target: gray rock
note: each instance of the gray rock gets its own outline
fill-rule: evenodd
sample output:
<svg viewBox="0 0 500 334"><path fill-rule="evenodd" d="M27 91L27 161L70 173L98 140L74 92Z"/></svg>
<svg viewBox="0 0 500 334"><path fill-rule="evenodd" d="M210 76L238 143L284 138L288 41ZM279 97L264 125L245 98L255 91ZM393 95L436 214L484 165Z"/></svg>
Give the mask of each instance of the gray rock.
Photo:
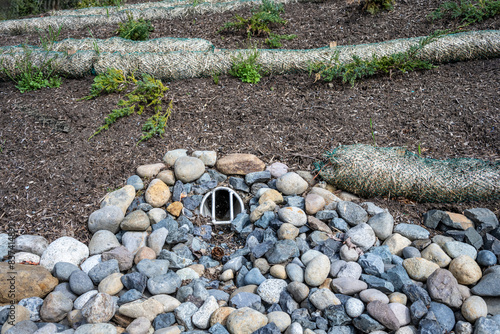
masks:
<svg viewBox="0 0 500 334"><path fill-rule="evenodd" d="M423 301L425 305L429 305L431 301L431 299L427 291L421 287L418 286L414 284L406 284L405 286L404 284L402 291L408 298L410 300L413 302L419 300Z"/></svg>
<svg viewBox="0 0 500 334"><path fill-rule="evenodd" d="M368 254L364 254L359 257L358 263L362 268L364 272L370 275L380 276L384 271L384 265L383 261L381 257L375 254L371 253L366 253Z"/></svg>
<svg viewBox="0 0 500 334"><path fill-rule="evenodd" d="M376 300L372 302L368 303L367 308L368 314L378 321L386 327L392 330L398 330L400 326L398 319L388 304Z"/></svg>
<svg viewBox="0 0 500 334"><path fill-rule="evenodd" d="M285 268L289 280L293 282L298 282L302 283L304 280L304 271L298 264L294 263L288 263Z"/></svg>
<svg viewBox="0 0 500 334"><path fill-rule="evenodd" d="M314 305L317 309L322 310L329 306L330 305L338 305L342 303L340 301L331 290L327 289L318 289L318 290L312 293L309 297L310 302Z"/></svg>
<svg viewBox="0 0 500 334"><path fill-rule="evenodd" d="M145 231L150 225L150 221L148 215L144 211L140 210L135 210L130 213L124 218L120 224L120 229L127 231Z"/></svg>
<svg viewBox="0 0 500 334"><path fill-rule="evenodd" d="M85 304L94 296L99 292L96 290L92 290L83 294L76 299L73 304L73 308L77 310L78 310L82 309Z"/></svg>
<svg viewBox="0 0 500 334"><path fill-rule="evenodd" d="M65 318L68 312L72 311L73 305L72 300L67 297L59 291L49 293L45 299L43 304L40 310L40 316L43 321L50 322L56 322L60 321Z"/></svg>
<svg viewBox="0 0 500 334"><path fill-rule="evenodd" d="M205 164L200 159L193 157L182 156L175 160L174 167L174 171L176 178L184 183L192 182L198 179L205 171Z"/></svg>
<svg viewBox="0 0 500 334"><path fill-rule="evenodd" d="M92 237L89 243L89 249L90 255L100 254L120 246L120 244L117 239L115 235L111 231L107 230L98 230Z"/></svg>
<svg viewBox="0 0 500 334"><path fill-rule="evenodd" d="M58 291L62 293L68 298L72 301L76 300L79 297L73 293L70 288L69 283L65 282L64 282L59 284L54 288L54 292Z"/></svg>
<svg viewBox="0 0 500 334"><path fill-rule="evenodd" d="M76 294L77 295L81 295L89 291L94 289L94 285L92 281L88 275L84 272L79 270L80 271L75 271L70 275L69 282L70 287L72 292Z"/></svg>
<svg viewBox="0 0 500 334"><path fill-rule="evenodd" d="M43 253L40 260L40 265L50 271L52 271L55 264L59 262L68 262L78 266L85 259L89 257L89 250L86 245L71 237L61 237L49 244L49 245Z"/></svg>
<svg viewBox="0 0 500 334"><path fill-rule="evenodd" d="M464 215L468 218L475 223L476 228L479 233L483 236L487 233L497 228L500 225L496 216L491 210L484 208L475 208L473 209L468 209L464 211Z"/></svg>
<svg viewBox="0 0 500 334"><path fill-rule="evenodd" d="M368 288L372 289L376 289L382 292L387 294L391 293L395 291L395 289L392 283L390 282L375 276L371 275L366 275L362 274L360 279L368 285Z"/></svg>
<svg viewBox="0 0 500 334"><path fill-rule="evenodd" d="M407 284L411 284L412 282L403 266L401 265L396 265L396 266L385 271L381 276L381 278L386 280L392 283L396 291L401 291L404 285Z"/></svg>
<svg viewBox="0 0 500 334"><path fill-rule="evenodd" d="M358 329L362 332L365 333L369 333L382 330L386 328L384 326L374 319L367 314L362 314L362 315L358 317L353 319L353 323L354 327Z"/></svg>
<svg viewBox="0 0 500 334"><path fill-rule="evenodd" d="M133 232L129 231L125 233L124 233L121 241L123 245L124 246L133 254L135 255L139 249L145 246L146 246L146 242L148 234L147 232Z"/></svg>
<svg viewBox="0 0 500 334"><path fill-rule="evenodd" d="M276 186L281 193L285 195L299 195L303 193L308 187L308 183L300 176L294 172L288 172L277 179Z"/></svg>
<svg viewBox="0 0 500 334"><path fill-rule="evenodd" d="M287 289L287 290L291 295L297 302L301 302L308 297L310 289L303 283L299 282L292 282L288 284Z"/></svg>
<svg viewBox="0 0 500 334"><path fill-rule="evenodd" d="M284 199L286 203L287 206L292 207L296 207L302 210L305 210L305 201L304 197L298 196L285 196Z"/></svg>
<svg viewBox="0 0 500 334"><path fill-rule="evenodd" d="M118 264L118 260L113 259L103 262L102 262L93 267L89 272L88 275L93 282L93 283L97 285L105 278L114 273L118 273L120 272Z"/></svg>
<svg viewBox="0 0 500 334"><path fill-rule="evenodd" d="M433 312L442 328L446 330L447 332L451 332L455 326L455 316L453 310L444 304L433 302L430 303L429 311Z"/></svg>
<svg viewBox="0 0 500 334"><path fill-rule="evenodd" d="M170 263L168 260L164 260L158 259L154 260L146 259L142 259L137 265L137 270L149 278L166 274L168 271Z"/></svg>
<svg viewBox="0 0 500 334"><path fill-rule="evenodd" d="M345 201L341 201L337 203L337 211L340 217L344 219L348 224L352 226L356 226L362 223L366 223L368 220L368 215L366 211L360 206L352 202Z"/></svg>
<svg viewBox="0 0 500 334"><path fill-rule="evenodd" d="M132 185L136 191L138 191L144 189L144 184L141 178L137 175L133 175L129 177L126 182L127 185Z"/></svg>
<svg viewBox="0 0 500 334"><path fill-rule="evenodd" d="M360 223L346 232L346 238L350 238L352 243L358 246L364 251L366 251L372 247L376 241L376 237L374 232L372 228L368 224L364 223Z"/></svg>
<svg viewBox="0 0 500 334"><path fill-rule="evenodd" d="M185 327L186 329L190 330L194 329L194 327L191 319L194 313L198 312L198 307L194 304L190 302L186 302L179 305L174 311L174 313L178 323Z"/></svg>
<svg viewBox="0 0 500 334"><path fill-rule="evenodd" d="M478 250L483 246L483 240L480 234L473 227L469 227L465 232L464 237L465 242L471 245Z"/></svg>
<svg viewBox="0 0 500 334"><path fill-rule="evenodd" d="M484 275L480 281L471 289L471 292L476 295L490 297L500 297L500 271L494 271Z"/></svg>
<svg viewBox="0 0 500 334"><path fill-rule="evenodd" d="M323 316L329 321L329 325L332 326L340 326L349 324L351 322L351 318L347 315L344 307L341 303L340 305L331 305L324 309L323 312Z"/></svg>
<svg viewBox="0 0 500 334"><path fill-rule="evenodd" d="M12 327L4 332L6 334L31 334L38 329L37 325L33 322L29 320L25 320L17 323Z"/></svg>
<svg viewBox="0 0 500 334"><path fill-rule="evenodd" d="M186 258L180 256L173 252L163 249L158 257L158 259L168 260L170 264L169 263L169 268L174 269L181 269L191 265L194 262L190 259Z"/></svg>
<svg viewBox="0 0 500 334"><path fill-rule="evenodd" d="M246 175L245 176L245 182L249 185L251 185L255 183L268 182L271 178L271 172L266 170L266 171L257 172L253 172Z"/></svg>
<svg viewBox="0 0 500 334"><path fill-rule="evenodd" d="M453 259L461 255L467 255L471 257L471 258L475 260L477 256L477 251L473 246L460 242L456 241L452 241L450 242L446 242L444 246L443 245L443 250Z"/></svg>
<svg viewBox="0 0 500 334"><path fill-rule="evenodd" d="M100 323L98 324L85 324L79 327L75 330L74 334L115 334L118 332L117 331L116 327L111 324L105 323Z"/></svg>
<svg viewBox="0 0 500 334"><path fill-rule="evenodd" d="M47 240L43 236L29 235L20 235L15 239L14 246L14 250L17 252L26 252L35 254L41 256L48 246L49 244ZM0 248L2 248L2 245L7 245L8 235L6 234L0 234ZM4 258L3 257L8 254L6 252L3 256L3 251L0 250L0 258Z"/></svg>
<svg viewBox="0 0 500 334"><path fill-rule="evenodd" d="M429 238L429 231L422 227L418 225L402 223L399 223L394 229L394 233L398 233L411 240L421 239L425 239Z"/></svg>
<svg viewBox="0 0 500 334"><path fill-rule="evenodd" d="M343 278L334 278L331 282L331 286L332 290L336 293L347 295L353 295L367 289L368 287L366 283L362 281L358 280L353 280L345 277Z"/></svg>
<svg viewBox="0 0 500 334"><path fill-rule="evenodd" d="M119 229L121 221L124 219L124 214L123 210L119 207L114 205L108 205L94 212L89 216L88 227L91 233L94 233L100 230L107 230L113 233L117 233Z"/></svg>
<svg viewBox="0 0 500 334"><path fill-rule="evenodd" d="M296 243L292 240L280 240L274 244L274 247L265 254L266 259L268 260L269 264L277 264L282 263L293 257L299 257L300 253Z"/></svg>
<svg viewBox="0 0 500 334"><path fill-rule="evenodd" d="M241 292L237 294L230 300L230 305L235 308L239 309L240 308L246 307L255 308L252 306L257 305L257 307L260 307L261 303L261 297L258 295L253 293L247 292Z"/></svg>
<svg viewBox="0 0 500 334"><path fill-rule="evenodd" d="M59 262L57 263L56 263L53 269L53 275L61 281L68 281L71 274L75 271L79 271L80 269L75 265L71 263L65 262Z"/></svg>
<svg viewBox="0 0 500 334"><path fill-rule="evenodd" d="M193 314L192 318L192 322L196 327L201 329L205 329L209 328L209 323L210 317L215 310L219 308L219 306L215 298L210 296L205 301L203 305Z"/></svg>
<svg viewBox="0 0 500 334"><path fill-rule="evenodd" d="M147 283L148 277L145 275L139 272L134 272L127 274L123 275L120 279L125 288L129 290L136 290L141 293L143 293L147 285Z"/></svg>
<svg viewBox="0 0 500 334"><path fill-rule="evenodd" d="M244 281L246 285L259 285L267 279L263 276L258 268L252 268L245 276Z"/></svg>
<svg viewBox="0 0 500 334"><path fill-rule="evenodd" d="M392 215L389 212L383 211L378 213L372 217L368 220L367 224L371 226L374 231L376 235L380 240L384 240L392 234L394 225L394 220Z"/></svg>
<svg viewBox="0 0 500 334"><path fill-rule="evenodd" d="M175 293L182 283L182 281L178 275L174 272L170 272L163 275L156 276L149 279L147 285L149 292L154 295L161 294L170 294Z"/></svg>
<svg viewBox="0 0 500 334"><path fill-rule="evenodd" d="M497 259L496 255L492 252L487 250L482 250L480 251L479 251L477 256L476 261L479 265L488 267L491 266L495 265L497 263Z"/></svg>
<svg viewBox="0 0 500 334"><path fill-rule="evenodd" d="M229 177L229 183L232 188L238 191L246 192L246 193L250 192L250 189L248 185L246 184L244 179L240 177Z"/></svg>
<svg viewBox="0 0 500 334"><path fill-rule="evenodd" d="M403 248L403 252L402 254L404 259L422 257L420 252L417 248L410 246Z"/></svg>
<svg viewBox="0 0 500 334"><path fill-rule="evenodd" d="M39 321L40 319L40 309L43 303L43 299L39 297L31 297L29 298L25 298L19 301L19 305L23 306L24 307L30 311L30 320L33 321ZM1 320L0 323L2 322Z"/></svg>
<svg viewBox="0 0 500 334"><path fill-rule="evenodd" d="M354 280L358 280L360 277L362 273L362 268L358 263L354 262L347 262L340 270L337 275L338 278L348 278Z"/></svg>
<svg viewBox="0 0 500 334"><path fill-rule="evenodd" d="M257 289L257 293L261 298L264 301L270 304L277 303L280 301L280 296L282 291L284 291L287 287L286 281L279 279L268 279L262 283L261 283Z"/></svg>
<svg viewBox="0 0 500 334"><path fill-rule="evenodd" d="M498 323L494 320L490 318L481 317L476 321L474 330L474 334L500 334L500 327Z"/></svg>
<svg viewBox="0 0 500 334"><path fill-rule="evenodd" d="M337 212L334 210L324 210L317 212L315 215L316 218L322 221L328 221L337 218L339 218Z"/></svg>

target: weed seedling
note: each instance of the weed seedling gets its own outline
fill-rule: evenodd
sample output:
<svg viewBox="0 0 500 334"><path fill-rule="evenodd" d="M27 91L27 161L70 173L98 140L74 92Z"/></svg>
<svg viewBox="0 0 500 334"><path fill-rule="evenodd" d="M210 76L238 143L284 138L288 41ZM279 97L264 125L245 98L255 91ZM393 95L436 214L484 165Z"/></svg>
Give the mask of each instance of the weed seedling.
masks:
<svg viewBox="0 0 500 334"><path fill-rule="evenodd" d="M215 85L218 85L220 80L220 73L215 71L214 71L212 75L212 78Z"/></svg>
<svg viewBox="0 0 500 334"><path fill-rule="evenodd" d="M257 49L252 54L245 59L241 53L237 56L232 59L233 63L231 68L229 74L240 79L243 82L252 83L254 84L259 82L261 78L262 66L256 62L256 61L259 56Z"/></svg>
<svg viewBox="0 0 500 334"><path fill-rule="evenodd" d="M125 22L119 23L119 27L117 31L116 31L120 37L136 41L143 41L148 39L150 34L154 29L150 21L147 21L141 18L136 21L131 13L127 13L127 19Z"/></svg>
<svg viewBox="0 0 500 334"><path fill-rule="evenodd" d="M38 29L37 30L42 48L46 51L51 51L54 43L57 42L58 39L62 29L62 26L59 26L58 29L53 29L50 25L47 32L44 32Z"/></svg>

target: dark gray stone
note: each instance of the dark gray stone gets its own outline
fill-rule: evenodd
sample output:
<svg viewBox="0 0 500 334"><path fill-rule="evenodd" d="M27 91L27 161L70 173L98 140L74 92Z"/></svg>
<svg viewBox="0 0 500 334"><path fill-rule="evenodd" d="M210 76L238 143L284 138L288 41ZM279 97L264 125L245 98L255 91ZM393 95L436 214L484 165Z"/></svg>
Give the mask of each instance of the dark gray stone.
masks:
<svg viewBox="0 0 500 334"><path fill-rule="evenodd" d="M174 185L173 187L172 196L172 200L173 202L180 201L182 196L187 194L184 190L184 185L182 181L178 180L177 180Z"/></svg>
<svg viewBox="0 0 500 334"><path fill-rule="evenodd" d="M6 331L5 330L5 334L31 334L35 332L38 328L36 324L32 321L28 320L24 320L15 324L15 325Z"/></svg>
<svg viewBox="0 0 500 334"><path fill-rule="evenodd" d="M452 331L455 325L455 316L453 310L444 304L433 302L430 303L429 311L433 312L442 328L448 332Z"/></svg>
<svg viewBox="0 0 500 334"><path fill-rule="evenodd" d="M487 233L497 228L499 224L498 220L494 213L490 210L485 208L475 208L469 209L464 211L464 215L468 218L475 223L476 228L479 233L483 236Z"/></svg>
<svg viewBox="0 0 500 334"><path fill-rule="evenodd" d="M381 257L375 254L371 253L366 253L368 254L364 254L359 257L358 264L362 267L364 272L370 275L380 276L384 271L384 263Z"/></svg>
<svg viewBox="0 0 500 334"><path fill-rule="evenodd" d="M343 232L347 232L349 230L349 226L345 220L341 218L335 218L328 224L330 228L334 228L339 230Z"/></svg>
<svg viewBox="0 0 500 334"><path fill-rule="evenodd" d="M246 184L251 185L258 182L266 182L270 180L271 178L271 173L268 171L261 171L259 172L255 172L249 173L245 175L245 180Z"/></svg>
<svg viewBox="0 0 500 334"><path fill-rule="evenodd" d="M354 327L358 329L364 333L370 333L375 331L384 330L386 326L384 326L374 319L367 314L362 314L358 317L353 319L352 323L353 323Z"/></svg>
<svg viewBox="0 0 500 334"><path fill-rule="evenodd" d="M421 257L421 253L420 252L417 248L410 246L403 248L403 258L406 259L410 258Z"/></svg>
<svg viewBox="0 0 500 334"><path fill-rule="evenodd" d="M410 307L410 314L412 321L413 324L418 324L421 319L427 314L428 310L426 306L422 300L418 300L414 302L413 302Z"/></svg>
<svg viewBox="0 0 500 334"><path fill-rule="evenodd" d="M368 286L368 288L371 288L376 289L384 293L388 294L394 292L394 287L392 283L375 276L371 275L362 274L360 278L361 281L365 282Z"/></svg>
<svg viewBox="0 0 500 334"><path fill-rule="evenodd" d="M115 258L110 260L106 261L100 263L95 266L89 271L88 276L91 278L95 285L97 285L105 278L114 273L119 273L119 267L118 262Z"/></svg>
<svg viewBox="0 0 500 334"><path fill-rule="evenodd" d="M299 250L294 240L281 240L276 242L272 249L269 250L265 255L266 259L268 260L269 264L277 264L282 263L286 261L291 258L300 256Z"/></svg>
<svg viewBox="0 0 500 334"><path fill-rule="evenodd" d="M201 237L205 240L210 240L212 236L212 226L208 225L203 225L199 226L195 226L193 230L193 234L196 236L200 236Z"/></svg>
<svg viewBox="0 0 500 334"><path fill-rule="evenodd" d="M215 289L212 289L208 290L209 295L215 297L217 301L228 301L230 296L229 294L221 290ZM217 282L217 289L219 284Z"/></svg>
<svg viewBox="0 0 500 334"><path fill-rule="evenodd" d="M153 260L147 259L143 259L136 265L136 269L141 273L149 278L165 274L167 273L170 265L170 262L167 260L159 259ZM123 282L123 277L122 280Z"/></svg>
<svg viewBox="0 0 500 334"><path fill-rule="evenodd" d="M163 249L160 253L158 257L158 259L167 260L169 261L169 268L174 269L181 269L193 264L193 260L185 258L178 255L174 252L169 251L165 249Z"/></svg>
<svg viewBox="0 0 500 334"><path fill-rule="evenodd" d="M369 253L377 255L381 257L384 264L391 264L392 262L392 255L389 250L389 247L385 245L381 246L372 247L367 253Z"/></svg>
<svg viewBox="0 0 500 334"><path fill-rule="evenodd" d="M295 310L299 308L299 305L293 298L286 290L283 290L280 295L279 306L281 307L282 311L287 313L291 315Z"/></svg>
<svg viewBox="0 0 500 334"><path fill-rule="evenodd" d="M482 277L482 278L471 290L472 293L476 295L490 297L500 297L500 271L494 271Z"/></svg>
<svg viewBox="0 0 500 334"><path fill-rule="evenodd" d="M329 321L330 326L340 326L348 324L351 322L351 319L347 314L343 305L342 304L340 305L331 305L324 309L323 312L324 317Z"/></svg>
<svg viewBox="0 0 500 334"><path fill-rule="evenodd" d="M133 289L128 291L127 291L119 298L118 302L117 302L119 306L125 304L139 299L142 297L142 293L140 291Z"/></svg>
<svg viewBox="0 0 500 334"><path fill-rule="evenodd" d="M209 333L214 334L229 334L229 333L224 326L223 326L219 323L217 323L208 329ZM265 334L267 334L266 332ZM277 334L279 334L278 332Z"/></svg>
<svg viewBox="0 0 500 334"><path fill-rule="evenodd" d="M239 309L240 308L247 307L254 308L254 304L255 305L260 308L261 301L262 303L260 296L256 294L247 292L241 292L236 295L230 300L230 305L235 308Z"/></svg>
<svg viewBox="0 0 500 334"><path fill-rule="evenodd" d="M474 330L474 334L500 334L500 327L499 323L494 320L490 318L481 317L476 321Z"/></svg>
<svg viewBox="0 0 500 334"><path fill-rule="evenodd" d="M317 212L315 216L318 219L324 221L328 221L339 217L336 211L334 210L323 210L318 212Z"/></svg>
<svg viewBox="0 0 500 334"><path fill-rule="evenodd" d="M245 276L244 281L246 285L250 285L253 284L258 286L259 285L267 279L262 275L262 274L258 268L252 268Z"/></svg>
<svg viewBox="0 0 500 334"><path fill-rule="evenodd" d="M284 199L286 202L286 206L299 208L303 210L305 210L305 200L303 197L299 196L285 196Z"/></svg>
<svg viewBox="0 0 500 334"><path fill-rule="evenodd" d="M407 295L408 298L413 302L419 300L423 301L426 306L430 305L431 299L427 291L424 289L414 284L407 284L403 286L402 292Z"/></svg>
<svg viewBox="0 0 500 334"><path fill-rule="evenodd" d="M271 224L269 223L275 219L276 219L276 214L272 211L266 211L259 220L258 220L253 224L257 227L259 227L265 229Z"/></svg>
<svg viewBox="0 0 500 334"><path fill-rule="evenodd" d="M422 334L442 334L443 330L438 322L439 321L424 318L420 321L419 326L419 333Z"/></svg>
<svg viewBox="0 0 500 334"><path fill-rule="evenodd" d="M274 322L271 322L257 330L252 333L253 334L281 334L281 332Z"/></svg>
<svg viewBox="0 0 500 334"><path fill-rule="evenodd" d="M201 195L193 195L191 196L183 197L181 201L184 207L185 208L189 210L194 210L199 207L203 198L203 196Z"/></svg>
<svg viewBox="0 0 500 334"><path fill-rule="evenodd" d="M145 275L139 272L132 272L134 273L127 274L121 277L121 281L125 288L129 290L133 290L134 289L138 291L142 294L146 288L147 284L148 277Z"/></svg>
<svg viewBox="0 0 500 334"><path fill-rule="evenodd" d="M424 220L424 224L425 226L433 229L437 229L438 225L444 218L449 216L443 211L437 210L431 210L429 211L423 215Z"/></svg>
<svg viewBox="0 0 500 334"><path fill-rule="evenodd" d="M155 330L157 330L171 326L176 322L175 315L171 312L167 313L162 313L155 317L152 324Z"/></svg>
<svg viewBox="0 0 500 334"><path fill-rule="evenodd" d="M388 281L392 283L396 291L401 292L402 289L405 284L412 284L412 282L403 266L401 265L397 265L394 267L389 269L381 275L381 278Z"/></svg>
<svg viewBox="0 0 500 334"><path fill-rule="evenodd" d="M368 215L366 211L360 206L352 202L346 201L342 201L337 203L337 212L341 218L343 218L349 225L354 226L358 225L362 223L366 223L368 220Z"/></svg>
<svg viewBox="0 0 500 334"><path fill-rule="evenodd" d="M240 213L235 217L231 223L231 230L241 234L244 228L250 225L251 225L250 216L246 213Z"/></svg>
<svg viewBox="0 0 500 334"><path fill-rule="evenodd" d="M238 191L247 192L247 193L250 192L250 189L243 178L237 177L229 177L229 185L234 189Z"/></svg>
<svg viewBox="0 0 500 334"><path fill-rule="evenodd" d="M481 248L483 245L483 240L481 235L472 227L470 227L465 231L464 238L465 242L471 245L477 249L477 250Z"/></svg>

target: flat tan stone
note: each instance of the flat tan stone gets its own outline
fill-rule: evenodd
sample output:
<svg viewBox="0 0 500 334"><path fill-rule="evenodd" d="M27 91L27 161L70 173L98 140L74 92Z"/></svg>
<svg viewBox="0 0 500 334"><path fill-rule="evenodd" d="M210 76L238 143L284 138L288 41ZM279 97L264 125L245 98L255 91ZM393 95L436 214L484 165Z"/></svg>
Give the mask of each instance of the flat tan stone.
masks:
<svg viewBox="0 0 500 334"><path fill-rule="evenodd" d="M159 173L161 169L166 167L167 166L163 163L157 163L153 164L150 164L138 166L136 171L138 176L143 177L150 178L154 177Z"/></svg>
<svg viewBox="0 0 500 334"><path fill-rule="evenodd" d="M177 217L181 214L183 208L183 204L180 202L177 201L172 203L167 207L167 212L168 212L174 216Z"/></svg>
<svg viewBox="0 0 500 334"><path fill-rule="evenodd" d="M463 229L463 230L467 230L469 227L473 227L474 229L474 223L464 215L455 213L449 212L446 211L446 213L454 223L457 223L461 225Z"/></svg>
<svg viewBox="0 0 500 334"><path fill-rule="evenodd" d="M246 154L236 153L227 155L217 161L216 165L216 169L220 172L227 175L245 175L249 173L263 171L266 165L258 158L252 154Z"/></svg>

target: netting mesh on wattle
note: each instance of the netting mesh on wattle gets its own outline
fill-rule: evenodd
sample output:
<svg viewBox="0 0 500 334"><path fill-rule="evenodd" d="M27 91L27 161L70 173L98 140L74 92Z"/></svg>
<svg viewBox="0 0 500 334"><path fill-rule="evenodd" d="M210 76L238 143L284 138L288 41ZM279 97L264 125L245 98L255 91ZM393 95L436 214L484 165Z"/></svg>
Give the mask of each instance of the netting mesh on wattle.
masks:
<svg viewBox="0 0 500 334"><path fill-rule="evenodd" d="M324 180L340 189L345 190L366 198L379 196L402 197L421 202L458 202L492 200L500 200L500 163L493 163L477 159L463 158L440 160L421 157L401 147L392 147L386 148L360 144L339 147L325 154L324 160L315 164L316 169Z"/></svg>

